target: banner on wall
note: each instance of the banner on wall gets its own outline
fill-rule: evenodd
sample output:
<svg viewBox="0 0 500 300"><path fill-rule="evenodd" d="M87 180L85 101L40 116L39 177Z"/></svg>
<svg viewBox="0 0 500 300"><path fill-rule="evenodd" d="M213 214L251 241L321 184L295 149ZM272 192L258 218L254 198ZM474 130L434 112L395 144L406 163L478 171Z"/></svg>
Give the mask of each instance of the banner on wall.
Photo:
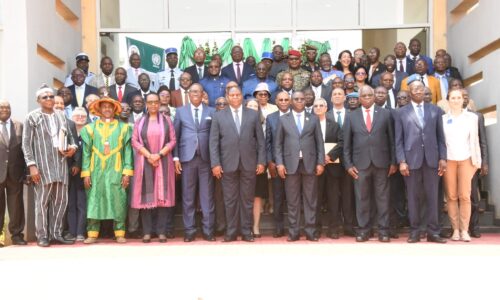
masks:
<svg viewBox="0 0 500 300"><path fill-rule="evenodd" d="M164 49L141 41L126 37L126 41L128 57L133 53L139 54L141 58L141 67L146 70L150 72L156 73L163 70L165 61L164 58Z"/></svg>

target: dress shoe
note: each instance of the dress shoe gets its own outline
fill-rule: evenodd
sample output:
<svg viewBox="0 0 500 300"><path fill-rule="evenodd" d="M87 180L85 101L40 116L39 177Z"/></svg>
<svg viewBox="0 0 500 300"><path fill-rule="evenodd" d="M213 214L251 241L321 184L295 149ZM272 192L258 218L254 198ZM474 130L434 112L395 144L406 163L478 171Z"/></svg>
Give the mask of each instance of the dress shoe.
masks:
<svg viewBox="0 0 500 300"><path fill-rule="evenodd" d="M13 236L11 240L12 240L12 244L15 245L27 245L27 242L20 236Z"/></svg>
<svg viewBox="0 0 500 300"><path fill-rule="evenodd" d="M247 235L243 235L242 237L242 241L250 242L254 242L255 240L253 235L251 234Z"/></svg>
<svg viewBox="0 0 500 300"><path fill-rule="evenodd" d="M442 229L439 235L443 238L451 238L453 233L452 230L446 229Z"/></svg>
<svg viewBox="0 0 500 300"><path fill-rule="evenodd" d="M344 235L352 237L355 237L356 236L355 232L351 229L344 229Z"/></svg>
<svg viewBox="0 0 500 300"><path fill-rule="evenodd" d="M76 237L70 233L68 233L64 235L64 239L70 241L76 241Z"/></svg>
<svg viewBox="0 0 500 300"><path fill-rule="evenodd" d="M289 235L287 239L287 242L294 242L299 240L300 239L298 235L297 236Z"/></svg>
<svg viewBox="0 0 500 300"><path fill-rule="evenodd" d="M49 247L50 245L48 239L44 238L42 238L38 240L37 245L40 247Z"/></svg>
<svg viewBox="0 0 500 300"><path fill-rule="evenodd" d="M481 233L480 233L477 231L471 231L470 234L470 236L475 238L479 238L481 237Z"/></svg>
<svg viewBox="0 0 500 300"><path fill-rule="evenodd" d="M216 241L216 239L213 234L203 234L203 239L206 241L211 241L209 242Z"/></svg>
<svg viewBox="0 0 500 300"><path fill-rule="evenodd" d="M149 234L147 234L143 236L142 241L144 243L150 243L151 241L151 235Z"/></svg>
<svg viewBox="0 0 500 300"><path fill-rule="evenodd" d="M89 237L82 242L85 244L95 244L97 242L97 238L91 237Z"/></svg>
<svg viewBox="0 0 500 300"><path fill-rule="evenodd" d="M378 239L380 242L384 242L385 243L390 242L390 238L389 235L385 234L381 235L380 236L379 234Z"/></svg>
<svg viewBox="0 0 500 300"><path fill-rule="evenodd" d="M166 243L167 241L167 236L166 238L165 234L159 234L159 242L162 243Z"/></svg>
<svg viewBox="0 0 500 300"><path fill-rule="evenodd" d="M191 242L195 240L195 236L193 235L185 235L184 238L184 242Z"/></svg>
<svg viewBox="0 0 500 300"><path fill-rule="evenodd" d="M225 230L226 229L218 229L220 230L216 230L215 233L216 236L224 236Z"/></svg>
<svg viewBox="0 0 500 300"><path fill-rule="evenodd" d="M460 232L460 240L466 242L470 242L471 240L471 238L466 230Z"/></svg>
<svg viewBox="0 0 500 300"><path fill-rule="evenodd" d="M284 236L284 230L282 229L279 229L275 230L275 231L273 235L273 238L279 238Z"/></svg>
<svg viewBox="0 0 500 300"><path fill-rule="evenodd" d="M460 234L459 230L457 229L455 230L453 230L453 235L452 233L451 240L454 241L459 241L461 237Z"/></svg>
<svg viewBox="0 0 500 300"><path fill-rule="evenodd" d="M126 238L124 237L116 237L116 242L122 244L127 242Z"/></svg>
<svg viewBox="0 0 500 300"><path fill-rule="evenodd" d="M127 237L131 239L138 239L142 238L142 236L139 231L132 231L134 232L129 232L127 233Z"/></svg>
<svg viewBox="0 0 500 300"><path fill-rule="evenodd" d="M259 233L257 233L252 235L254 236L252 237L256 238L260 238L263 236Z"/></svg>
<svg viewBox="0 0 500 300"><path fill-rule="evenodd" d="M356 242L365 242L369 240L369 238L367 234L360 234L356 235L356 239L355 237Z"/></svg>
<svg viewBox="0 0 500 300"><path fill-rule="evenodd" d="M415 243L420 242L420 235L417 233L412 233L414 234L410 234L407 240L408 243Z"/></svg>
<svg viewBox="0 0 500 300"><path fill-rule="evenodd" d="M390 238L393 239L399 239L399 235L395 232L390 232L389 235Z"/></svg>
<svg viewBox="0 0 500 300"><path fill-rule="evenodd" d="M236 237L234 236L230 236L226 235L223 240L223 242L231 242L236 241Z"/></svg>
<svg viewBox="0 0 500 300"><path fill-rule="evenodd" d="M319 241L319 237L315 235L306 235L306 240L314 242L318 242Z"/></svg>
<svg viewBox="0 0 500 300"><path fill-rule="evenodd" d="M331 239L339 239L340 237L340 236L338 232L330 232L327 236Z"/></svg>
<svg viewBox="0 0 500 300"><path fill-rule="evenodd" d="M439 234L429 235L428 233L427 237L427 241L429 242L440 243L445 243L448 241L440 236Z"/></svg>
<svg viewBox="0 0 500 300"><path fill-rule="evenodd" d="M174 233L172 232L166 232L165 236L166 236L167 239L174 239L175 237Z"/></svg>
<svg viewBox="0 0 500 300"><path fill-rule="evenodd" d="M74 241L70 241L65 239L61 236L57 237L55 237L52 241L53 243L58 244L69 245L74 244Z"/></svg>

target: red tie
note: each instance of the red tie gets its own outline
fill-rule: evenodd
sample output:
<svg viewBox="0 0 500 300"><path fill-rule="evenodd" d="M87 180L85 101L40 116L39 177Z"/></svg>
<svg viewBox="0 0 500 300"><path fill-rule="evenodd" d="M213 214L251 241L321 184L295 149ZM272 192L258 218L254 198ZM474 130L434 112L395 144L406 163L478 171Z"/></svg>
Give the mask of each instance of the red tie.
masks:
<svg viewBox="0 0 500 300"><path fill-rule="evenodd" d="M371 132L372 123L370 113L370 109L367 109L365 110L367 114L366 119L366 125L368 132Z"/></svg>
<svg viewBox="0 0 500 300"><path fill-rule="evenodd" d="M120 86L117 87L119 88L118 95L118 101L121 102L122 102L123 93L122 92L122 87Z"/></svg>
<svg viewBox="0 0 500 300"><path fill-rule="evenodd" d="M238 83L240 83L241 79L241 73L240 64L238 63L236 64L237 68L237 73L236 75Z"/></svg>

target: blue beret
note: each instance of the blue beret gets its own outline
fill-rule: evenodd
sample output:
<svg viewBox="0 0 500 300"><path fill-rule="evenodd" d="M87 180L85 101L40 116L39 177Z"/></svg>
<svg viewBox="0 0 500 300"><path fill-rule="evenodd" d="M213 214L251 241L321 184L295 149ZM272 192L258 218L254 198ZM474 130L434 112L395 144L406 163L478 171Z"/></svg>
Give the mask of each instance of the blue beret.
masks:
<svg viewBox="0 0 500 300"><path fill-rule="evenodd" d="M422 81L422 77L418 74L414 73L416 74L413 74L407 77L407 84L408 86L412 83L416 81Z"/></svg>
<svg viewBox="0 0 500 300"><path fill-rule="evenodd" d="M168 48L165 50L165 54L168 56L169 54L173 53L177 54L177 49L172 47L173 48Z"/></svg>
<svg viewBox="0 0 500 300"><path fill-rule="evenodd" d="M264 60L262 59L266 59L273 60L273 56L271 52L263 52L262 55L261 59Z"/></svg>
<svg viewBox="0 0 500 300"><path fill-rule="evenodd" d="M357 92L353 92L348 94L345 96L348 98L359 98L359 94Z"/></svg>

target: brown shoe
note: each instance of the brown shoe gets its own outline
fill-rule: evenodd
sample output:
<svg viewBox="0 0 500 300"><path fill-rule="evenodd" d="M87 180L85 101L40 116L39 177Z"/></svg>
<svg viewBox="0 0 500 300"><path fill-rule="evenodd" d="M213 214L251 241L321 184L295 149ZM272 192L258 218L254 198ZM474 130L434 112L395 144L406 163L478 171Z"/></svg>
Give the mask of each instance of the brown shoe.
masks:
<svg viewBox="0 0 500 300"><path fill-rule="evenodd" d="M116 237L116 242L119 243L125 243L127 242L125 237Z"/></svg>
<svg viewBox="0 0 500 300"><path fill-rule="evenodd" d="M83 242L85 244L93 244L97 242L97 238L90 237L86 238Z"/></svg>

